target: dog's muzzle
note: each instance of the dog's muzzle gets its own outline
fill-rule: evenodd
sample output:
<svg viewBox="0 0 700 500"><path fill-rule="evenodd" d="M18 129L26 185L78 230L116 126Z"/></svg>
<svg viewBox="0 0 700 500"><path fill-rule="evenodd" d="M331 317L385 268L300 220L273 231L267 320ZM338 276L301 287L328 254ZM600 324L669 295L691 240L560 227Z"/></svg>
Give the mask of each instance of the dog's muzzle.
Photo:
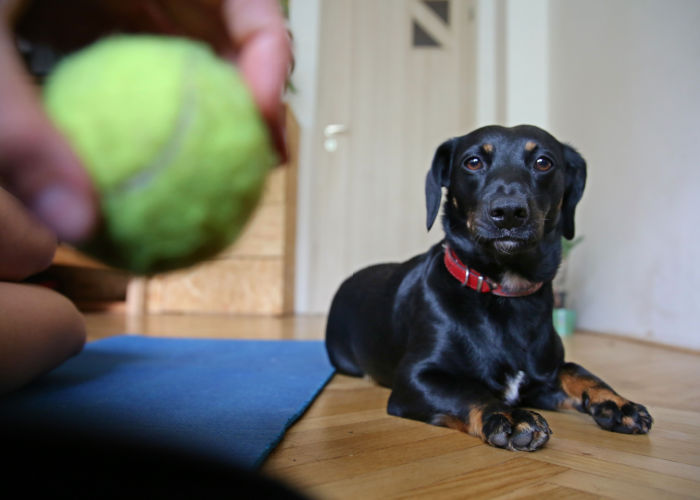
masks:
<svg viewBox="0 0 700 500"><path fill-rule="evenodd" d="M543 219L537 210L532 208L525 196L496 195L489 200L485 201L482 209L477 217L480 219L476 225L477 239L482 242L490 244L497 253L504 254L514 254L527 249L534 245L541 236L542 232Z"/></svg>

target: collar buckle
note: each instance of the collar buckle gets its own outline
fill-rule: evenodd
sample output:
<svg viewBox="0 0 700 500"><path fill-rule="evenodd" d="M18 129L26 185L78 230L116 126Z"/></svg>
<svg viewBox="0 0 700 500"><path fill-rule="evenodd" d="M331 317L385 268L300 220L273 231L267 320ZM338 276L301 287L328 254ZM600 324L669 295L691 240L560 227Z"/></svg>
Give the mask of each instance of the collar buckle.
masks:
<svg viewBox="0 0 700 500"><path fill-rule="evenodd" d="M470 270L469 268L465 268L465 274L464 278L462 282L462 286L468 286L468 282L470 275Z"/></svg>

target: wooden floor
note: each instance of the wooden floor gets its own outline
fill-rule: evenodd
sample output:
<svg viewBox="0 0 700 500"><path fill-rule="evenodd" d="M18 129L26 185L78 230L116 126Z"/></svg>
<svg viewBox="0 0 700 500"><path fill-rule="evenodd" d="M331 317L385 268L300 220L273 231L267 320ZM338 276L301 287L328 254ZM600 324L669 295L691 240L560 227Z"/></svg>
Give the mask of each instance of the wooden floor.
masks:
<svg viewBox="0 0 700 500"><path fill-rule="evenodd" d="M578 333L565 341L568 360L579 362L608 382L621 394L648 407L656 421L649 436L620 435L600 430L589 417L573 412L542 412L555 433L543 450L531 453L494 449L469 436L450 430L386 415L385 406L389 391L362 379L336 376L313 404L309 411L295 424L262 469L316 499L457 498L700 498L700 355L586 333ZM129 321L121 315L87 315L89 338L94 339L126 332L163 336L191 336L225 338L322 338L324 318L302 317L281 319L202 316L155 316Z"/></svg>

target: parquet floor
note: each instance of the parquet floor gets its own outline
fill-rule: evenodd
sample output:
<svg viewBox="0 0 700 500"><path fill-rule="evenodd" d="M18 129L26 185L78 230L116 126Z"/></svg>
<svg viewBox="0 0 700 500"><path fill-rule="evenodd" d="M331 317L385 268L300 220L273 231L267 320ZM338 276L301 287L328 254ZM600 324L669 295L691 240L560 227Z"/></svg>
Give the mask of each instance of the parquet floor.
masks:
<svg viewBox="0 0 700 500"><path fill-rule="evenodd" d="M656 421L649 436L620 435L600 430L589 417L575 412L542 412L555 433L545 448L534 453L512 452L488 447L475 438L450 430L386 415L385 406L389 391L364 380L336 375L305 415L293 426L262 470L316 499L459 498L700 498L700 355L595 334L578 333L566 340L567 358L580 363L609 382L619 393L648 407ZM120 315L90 315L86 319L91 339L128 331L151 335L250 338L322 338L324 318L304 317L278 319L199 316L155 316L129 322Z"/></svg>

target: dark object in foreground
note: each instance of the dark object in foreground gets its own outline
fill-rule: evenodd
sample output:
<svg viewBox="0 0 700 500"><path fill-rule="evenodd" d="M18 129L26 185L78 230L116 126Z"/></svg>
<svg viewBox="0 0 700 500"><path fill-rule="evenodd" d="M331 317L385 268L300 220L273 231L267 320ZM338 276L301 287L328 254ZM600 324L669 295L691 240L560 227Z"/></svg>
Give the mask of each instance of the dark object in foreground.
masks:
<svg viewBox="0 0 700 500"><path fill-rule="evenodd" d="M21 491L23 496L51 498L264 498L300 500L304 497L283 485L261 475L257 472L160 446L146 445L128 439L98 438L93 434L49 426L40 428L35 425L19 426L3 427L0 436L6 459L0 496L12 499L12 492Z"/></svg>

